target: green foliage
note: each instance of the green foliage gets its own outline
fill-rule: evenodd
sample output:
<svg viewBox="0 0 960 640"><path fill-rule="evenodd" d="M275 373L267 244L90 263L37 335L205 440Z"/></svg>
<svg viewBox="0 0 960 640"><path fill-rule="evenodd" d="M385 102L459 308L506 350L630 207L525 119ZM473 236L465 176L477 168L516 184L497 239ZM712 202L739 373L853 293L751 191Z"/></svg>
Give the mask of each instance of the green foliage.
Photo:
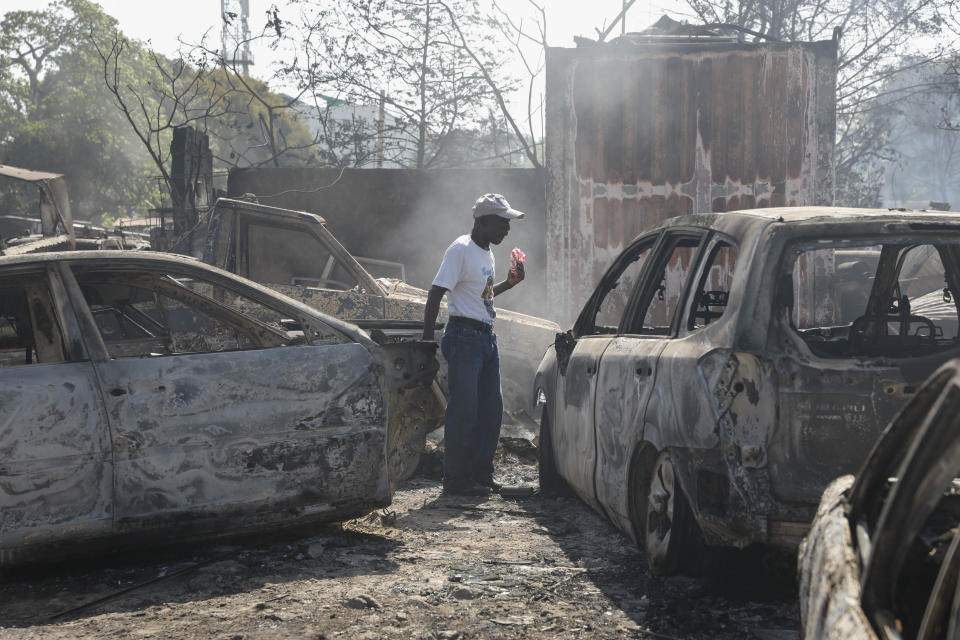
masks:
<svg viewBox="0 0 960 640"><path fill-rule="evenodd" d="M286 98L271 92L265 83L238 75L202 53L193 59L169 59L120 34L116 21L90 0L56 0L41 10L7 12L0 22L0 153L0 163L66 174L75 218L96 223L137 214L162 205L169 192L163 181L169 181L169 149L174 125L191 125L210 134L216 169L238 166L302 166L315 160L309 129L294 117ZM36 207L34 191L0 184L0 207L24 212Z"/></svg>
<svg viewBox="0 0 960 640"><path fill-rule="evenodd" d="M0 52L10 62L0 70L0 128L6 133L0 141L0 163L66 174L74 217L98 222L103 214L118 216L159 205L159 197L148 157L120 125L119 116L103 84L99 62L91 39L110 33L116 28L116 21L88 0L58 0L43 10L7 12L0 23ZM29 207L31 203L20 201L20 207Z"/></svg>
<svg viewBox="0 0 960 640"><path fill-rule="evenodd" d="M265 82L238 74L228 67L220 65L207 72L201 72L205 92L223 101L223 117L208 119L205 124L216 163L226 167L257 166L307 166L317 162L315 143L308 128L297 116L291 105L290 98L271 92Z"/></svg>

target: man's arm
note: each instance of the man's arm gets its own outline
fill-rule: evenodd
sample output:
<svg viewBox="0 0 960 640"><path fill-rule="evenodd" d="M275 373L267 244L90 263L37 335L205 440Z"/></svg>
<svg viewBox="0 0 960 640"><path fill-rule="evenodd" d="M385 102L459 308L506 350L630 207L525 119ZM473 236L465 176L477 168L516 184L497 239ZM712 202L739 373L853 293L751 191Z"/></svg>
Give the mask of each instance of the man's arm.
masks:
<svg viewBox="0 0 960 640"><path fill-rule="evenodd" d="M429 291L424 312L424 324L422 340L434 340L434 329L440 306L441 300L448 289L434 284Z"/></svg>
<svg viewBox="0 0 960 640"><path fill-rule="evenodd" d="M507 279L497 284L493 288L494 297L495 296L499 295L515 286L525 278L524 263L519 263L517 266L517 273L515 276L512 272L508 272Z"/></svg>

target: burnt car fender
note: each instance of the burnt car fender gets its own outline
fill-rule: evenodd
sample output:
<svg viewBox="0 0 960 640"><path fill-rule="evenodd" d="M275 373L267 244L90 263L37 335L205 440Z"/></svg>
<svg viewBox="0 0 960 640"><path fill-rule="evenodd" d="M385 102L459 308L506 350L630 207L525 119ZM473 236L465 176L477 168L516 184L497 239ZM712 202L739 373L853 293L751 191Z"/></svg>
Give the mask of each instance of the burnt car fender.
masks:
<svg viewBox="0 0 960 640"><path fill-rule="evenodd" d="M777 427L777 377L773 363L754 354L721 349L709 352L699 360L697 367L706 393L701 401L710 407L700 414L710 421L711 435L716 438L712 449L699 449L698 455L681 459L681 479L708 543L744 546L754 542L766 542L768 516L774 511L767 452L771 434ZM690 449L696 451L697 443L692 441Z"/></svg>

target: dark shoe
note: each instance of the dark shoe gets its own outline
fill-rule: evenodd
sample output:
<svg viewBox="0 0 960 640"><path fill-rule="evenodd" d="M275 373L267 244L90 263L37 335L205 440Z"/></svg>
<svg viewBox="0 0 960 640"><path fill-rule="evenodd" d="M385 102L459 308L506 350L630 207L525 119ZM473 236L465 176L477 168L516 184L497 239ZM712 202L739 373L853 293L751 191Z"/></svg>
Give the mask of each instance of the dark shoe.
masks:
<svg viewBox="0 0 960 640"><path fill-rule="evenodd" d="M477 478L476 481L477 484L490 488L494 492L498 492L502 489L502 485L494 480L492 476L484 478Z"/></svg>
<svg viewBox="0 0 960 640"><path fill-rule="evenodd" d="M468 483L458 483L444 484L443 489L444 494L468 496L489 496L492 492L491 488L474 482Z"/></svg>

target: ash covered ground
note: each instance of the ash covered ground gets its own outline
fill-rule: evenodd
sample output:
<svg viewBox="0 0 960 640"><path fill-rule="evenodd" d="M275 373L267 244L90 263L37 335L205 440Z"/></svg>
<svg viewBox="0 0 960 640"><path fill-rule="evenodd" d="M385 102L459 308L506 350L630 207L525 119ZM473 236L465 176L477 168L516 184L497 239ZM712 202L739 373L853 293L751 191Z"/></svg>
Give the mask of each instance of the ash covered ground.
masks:
<svg viewBox="0 0 960 640"><path fill-rule="evenodd" d="M582 638L751 638L783 640L797 637L797 598L791 557L781 554L734 554L708 577L651 577L642 553L620 532L575 497L469 498L442 495L435 455L400 488L391 507L336 527L283 532L203 545L177 546L42 568L26 568L6 573L0 581L0 633L1 638L217 638L228 640L263 638L353 639ZM497 478L508 484L536 486L537 472L533 451L501 453Z"/></svg>

